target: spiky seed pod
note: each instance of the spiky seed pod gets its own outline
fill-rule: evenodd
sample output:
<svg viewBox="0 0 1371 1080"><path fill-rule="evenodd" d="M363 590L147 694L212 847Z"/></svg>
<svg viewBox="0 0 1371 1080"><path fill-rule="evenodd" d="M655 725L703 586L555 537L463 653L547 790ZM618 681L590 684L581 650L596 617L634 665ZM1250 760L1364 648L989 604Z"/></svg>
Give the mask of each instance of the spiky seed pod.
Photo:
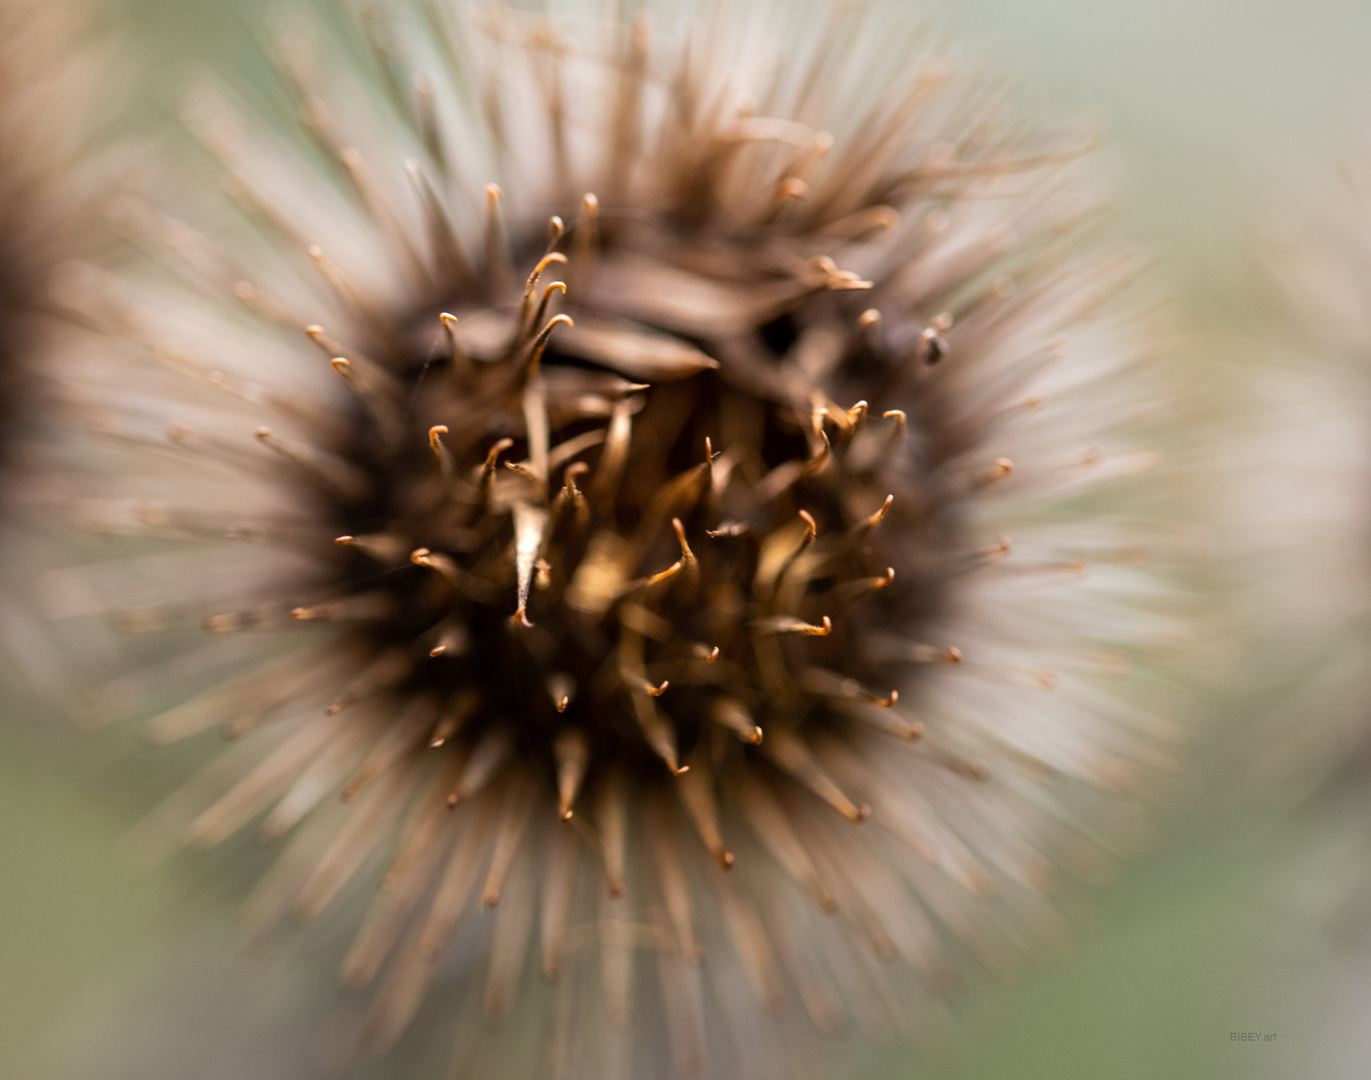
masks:
<svg viewBox="0 0 1371 1080"><path fill-rule="evenodd" d="M1368 221L1371 217L1371 154L1365 146L1334 175L1316 177L1301 190L1282 192L1279 210L1261 217L1255 254L1261 288L1251 299L1258 314L1242 353L1241 383L1252 400L1241 415L1247 424L1227 440L1244 466L1228 517L1245 534L1240 618L1264 612L1248 631L1261 666L1250 682L1265 719L1248 748L1249 767L1239 774L1249 792L1256 792L1266 805L1306 798L1340 775L1364 777L1367 748L1366 704L1371 691L1365 662L1368 604L1371 600L1370 515L1366 496L1371 473L1371 387L1366 374L1371 335Z"/></svg>
<svg viewBox="0 0 1371 1080"><path fill-rule="evenodd" d="M11 456L16 429L23 423L32 391L32 357L42 337L35 325L48 306L45 289L57 263L80 249L82 200L80 193L81 155L87 148L92 118L91 78L101 65L92 62L94 51L83 35L84 24L73 5L32 0L0 1L0 461Z"/></svg>
<svg viewBox="0 0 1371 1080"><path fill-rule="evenodd" d="M1151 463L1132 443L1151 397L1133 371L1141 337L1135 313L1119 300L1128 258L1079 248L1092 208L1072 172L1081 141L1005 126L995 97L900 26L801 5L711 5L680 26L458 7L436 1L315 49L310 27L285 37L277 58L312 147L289 141L206 89L188 115L261 240L250 242L225 221L203 232L136 201L120 213L129 234L193 282L82 268L63 283L67 303L120 340L100 344L83 387L102 437L86 518L190 544L55 577L67 614L116 614L128 628L286 633L265 664L221 640L110 685L115 698L231 662L243 673L151 721L158 740L220 726L242 743L152 819L149 835L209 846L256 820L267 840L295 833L245 908L252 934L331 906L351 879L385 872L342 969L349 986L378 985L361 1043L389 1047L411 1023L434 979L456 988L466 1063L483 1025L526 1001L528 1019L494 1049L503 1076L528 1044L531 1075L617 1074L795 1075L819 1066L811 1033L911 1031L931 1021L964 947L1001 971L1060 931L1048 901L1058 867L1101 877L1136 775L1163 764L1168 722L1120 700L1106 683L1173 628L1138 560L1140 536L1096 489Z"/></svg>
<svg viewBox="0 0 1371 1080"><path fill-rule="evenodd" d="M35 445L52 408L45 377L56 373L63 330L47 291L62 260L92 252L96 216L90 182L102 165L113 165L100 148L96 130L118 104L121 89L107 62L109 38L92 17L92 5L62 0L0 0L0 553L0 685L8 704L19 694L36 689L55 697L64 685L58 653L48 642L43 618L35 611L31 590L41 514L32 517L26 510L34 501L51 501L34 490Z"/></svg>

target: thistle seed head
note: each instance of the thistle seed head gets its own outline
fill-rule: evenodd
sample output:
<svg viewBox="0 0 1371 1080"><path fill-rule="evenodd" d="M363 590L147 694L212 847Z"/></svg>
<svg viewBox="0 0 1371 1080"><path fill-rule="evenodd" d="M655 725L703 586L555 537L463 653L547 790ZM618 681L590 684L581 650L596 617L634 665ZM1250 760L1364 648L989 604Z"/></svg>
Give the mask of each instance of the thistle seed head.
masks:
<svg viewBox="0 0 1371 1080"><path fill-rule="evenodd" d="M1128 525L1079 494L1151 464L1127 443L1138 431L1137 321L1119 300L1128 260L1077 248L1090 209L1072 175L1084 136L1020 131L997 119L998 102L944 59L910 48L917 35L834 9L710 6L679 27L429 3L426 22L368 17L348 40L314 48L308 29L283 40L279 64L311 147L287 141L207 88L187 115L258 238L131 201L119 219L133 238L192 279L188 289L146 274L79 268L65 281L67 303L117 336L129 362L96 372L105 492L79 505L91 522L191 543L55 578L68 614L114 613L129 628L268 632L304 644L258 664L238 654L243 673L154 719L160 740L221 726L244 744L154 817L148 833L208 846L256 819L267 839L295 833L246 908L253 933L323 910L377 858L385 875L343 967L349 985L378 984L361 1042L374 1051L402 1035L435 979L463 989L460 1008L498 1021L522 1000L548 1033L536 1071L601 1076L626 1063L647 1071L792 1073L818 1033L911 1031L937 1013L929 997L955 970L935 923L997 969L1057 929L1046 895L1059 864L1093 878L1109 863L1107 824L1140 774L1165 764L1166 721L1120 704L1105 685L1172 629L1166 613L1136 607L1149 587ZM213 638L182 663L220 664L229 642Z"/></svg>
<svg viewBox="0 0 1371 1080"><path fill-rule="evenodd" d="M1274 618L1244 622L1260 672L1248 680L1262 704L1261 736L1250 747L1235 777L1243 793L1288 806L1351 782L1359 786L1367 763L1366 703L1371 687L1364 662L1367 606L1371 596L1371 511L1367 497L1371 446L1371 385L1366 378L1371 329L1364 223L1371 212L1371 155L1365 142L1335 171L1281 192L1254 229L1258 292L1250 299L1259 316L1232 355L1247 358L1237 373L1249 401L1224 439L1241 466L1241 482L1233 484L1226 517L1249 539L1241 566L1240 619L1257 610L1280 614Z"/></svg>
<svg viewBox="0 0 1371 1080"><path fill-rule="evenodd" d="M100 65L75 5L39 3L34 0L8 0L0 6L0 461L10 457L18 430L30 419L36 353L42 340L38 325L48 306L46 292L49 277L61 259L81 249L80 232L87 206L81 196L79 172L92 118L90 82Z"/></svg>

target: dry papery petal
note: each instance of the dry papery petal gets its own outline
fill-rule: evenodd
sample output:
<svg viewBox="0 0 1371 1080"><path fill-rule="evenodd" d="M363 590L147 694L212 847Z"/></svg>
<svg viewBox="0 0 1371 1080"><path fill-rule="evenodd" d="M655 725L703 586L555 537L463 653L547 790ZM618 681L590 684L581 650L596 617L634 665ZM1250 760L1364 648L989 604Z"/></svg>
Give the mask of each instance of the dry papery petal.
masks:
<svg viewBox="0 0 1371 1080"><path fill-rule="evenodd" d="M946 1024L940 996L976 967L1009 974L1062 938L1048 900L1062 872L1098 881L1137 830L1135 792L1170 766L1175 739L1152 651L1180 636L1174 592L1140 560L1147 533L1128 513L1127 490L1157 458L1143 440L1160 395L1139 370L1150 330L1129 290L1130 260L1089 240L1094 211L1079 178L1086 137L1006 122L999 98L898 18L815 4L665 6L618 21L567 3L542 13L430 1L337 26L291 25L275 54L303 131L288 137L207 80L186 115L253 231L195 209L188 224L152 208L193 204L166 170L127 219L160 268L73 268L68 297L96 331L71 398L90 435L63 478L90 517L183 546L65 570L50 583L69 615L218 633L297 630L301 644L153 720L159 739L221 726L246 738L232 761L160 817L167 842L209 844L250 825L284 850L247 905L253 935L338 905L351 884L383 873L342 975L370 1003L356 1052L385 1053L423 1016L455 1037L464 1075L817 1075L872 1041L937 1034Z"/></svg>

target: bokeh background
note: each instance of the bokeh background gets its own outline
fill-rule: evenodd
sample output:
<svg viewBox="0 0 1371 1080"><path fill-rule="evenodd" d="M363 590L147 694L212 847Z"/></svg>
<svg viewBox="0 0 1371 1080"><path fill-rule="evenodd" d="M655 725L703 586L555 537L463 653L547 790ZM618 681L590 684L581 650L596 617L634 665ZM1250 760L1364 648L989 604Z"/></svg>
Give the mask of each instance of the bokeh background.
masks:
<svg viewBox="0 0 1371 1080"><path fill-rule="evenodd" d="M1152 849L1108 891L1092 896L1072 954L1008 987L974 987L956 1007L960 1037L935 1053L889 1055L871 1066L867 1079L1110 1078L1351 1078L1371 1075L1365 1017L1371 1005L1371 814L1354 785L1331 786L1293 804L1231 782L1250 742L1270 737L1262 718L1296 678L1275 613L1268 623L1234 597L1246 568L1222 549L1241 540L1218 529L1210 535L1221 556L1210 580L1196 582L1213 638L1193 667L1205 701L1194 761ZM1326 176L1371 133L1371 4L1360 0L921 0L916 9L1018 84L1024 112L1089 117L1106 130L1128 231L1157 260L1153 273L1191 329L1178 344L1203 378L1213 424L1196 445L1234 430L1224 411L1244 408L1246 350L1270 314L1249 256L1254 227L1310 210L1300 203L1309 177ZM120 842L159 779L128 791L130 732L83 736L6 680L0 695L0 1075L48 1080L110 1055L109 1076L120 1075L118 1026L139 1017L137 1041L160 1047L171 1079L217 1077L222 1049L262 1036L309 991L292 980L254 981L251 960L234 962L229 889L215 889L212 868L191 858L150 871L127 859ZM186 65L197 59L266 79L252 29L268 0L122 0L113 14L167 107ZM1212 450L1196 454L1190 466L1227 476L1232 462ZM1232 1032L1275 1033L1276 1041L1233 1041ZM178 763L160 758L168 790ZM206 986L196 972L231 971ZM171 1004L158 984L184 987ZM1216 644L1234 630L1237 645Z"/></svg>

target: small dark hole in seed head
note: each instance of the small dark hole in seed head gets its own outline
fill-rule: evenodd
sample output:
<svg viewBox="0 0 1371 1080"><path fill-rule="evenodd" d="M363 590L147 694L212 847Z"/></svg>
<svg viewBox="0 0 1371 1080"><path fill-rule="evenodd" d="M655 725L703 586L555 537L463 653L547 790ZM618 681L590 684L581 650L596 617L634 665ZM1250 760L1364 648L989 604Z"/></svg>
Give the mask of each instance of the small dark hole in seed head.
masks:
<svg viewBox="0 0 1371 1080"><path fill-rule="evenodd" d="M793 314L785 313L758 327L758 332L764 344L777 358L783 357L799 337L799 328Z"/></svg>

